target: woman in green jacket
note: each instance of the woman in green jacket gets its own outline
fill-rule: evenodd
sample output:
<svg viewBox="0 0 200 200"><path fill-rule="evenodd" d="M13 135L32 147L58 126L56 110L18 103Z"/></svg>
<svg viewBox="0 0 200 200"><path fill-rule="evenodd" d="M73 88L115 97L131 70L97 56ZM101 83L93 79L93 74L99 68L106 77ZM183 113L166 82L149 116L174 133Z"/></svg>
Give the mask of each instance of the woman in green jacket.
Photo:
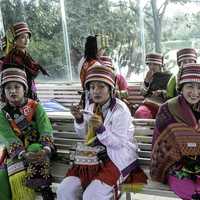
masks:
<svg viewBox="0 0 200 200"><path fill-rule="evenodd" d="M5 200L28 200L34 200L36 195L35 191L41 192L44 200L53 200L54 198L50 188L52 180L49 168L49 158L54 149L52 133L52 127L48 118L42 106L37 101L26 98L28 87L26 74L24 70L21 66L13 64L5 64L1 74L2 99L5 104L0 113L0 137L5 147L6 153L6 158L0 163L2 167L0 167L3 171L0 175L0 181L4 181L7 180L7 191L3 191L3 187L0 187L0 199ZM8 191L10 186L10 192Z"/></svg>

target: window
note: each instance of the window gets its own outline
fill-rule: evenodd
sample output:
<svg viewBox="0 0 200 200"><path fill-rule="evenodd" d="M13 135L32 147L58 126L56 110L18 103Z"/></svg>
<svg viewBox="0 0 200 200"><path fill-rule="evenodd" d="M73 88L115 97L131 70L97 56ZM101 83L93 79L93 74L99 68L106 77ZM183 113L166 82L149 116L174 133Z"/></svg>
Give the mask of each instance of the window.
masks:
<svg viewBox="0 0 200 200"><path fill-rule="evenodd" d="M149 0L145 1L137 0L81 0L77 1L71 0L0 0L0 5L2 18L0 13L0 35L3 35L6 30L14 23L20 21L26 21L32 31L32 35L29 50L33 58L49 71L50 77L39 76L38 81L64 82L79 81L78 68L78 64L84 52L84 46L85 40L88 35L101 34L105 34L109 36L109 42L110 48L107 49L107 54L112 57L118 72L123 74L130 81L142 81L145 73L145 53L152 52L160 52L164 54L165 58L166 68L176 73L176 53L179 48L190 47L196 48L199 52L198 46L200 37L199 32L200 27L199 23L200 13L200 2L191 0L185 1Z"/></svg>
<svg viewBox="0 0 200 200"><path fill-rule="evenodd" d="M32 33L32 35L29 47L29 51L33 58L39 62L42 66L48 70L50 77L39 76L39 81L66 81L71 79L68 72L69 66L69 60L66 53L66 43L64 43L62 18L60 2L55 0L41 1L9 0L2 0L0 5L1 7L3 22L5 32L13 24L20 21L25 21L28 25Z"/></svg>

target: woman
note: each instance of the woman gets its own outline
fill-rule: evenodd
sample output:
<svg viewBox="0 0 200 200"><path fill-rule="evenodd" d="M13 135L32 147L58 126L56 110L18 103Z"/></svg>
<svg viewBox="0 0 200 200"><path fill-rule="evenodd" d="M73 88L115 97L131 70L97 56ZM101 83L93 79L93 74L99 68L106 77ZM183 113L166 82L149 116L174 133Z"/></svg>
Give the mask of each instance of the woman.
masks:
<svg viewBox="0 0 200 200"><path fill-rule="evenodd" d="M197 61L197 53L195 49L191 48L182 48L184 49L180 49L177 53L177 64L179 68L180 69L184 64L191 63L196 63ZM177 80L177 76L174 75L173 74L168 82L167 87L167 94L166 94L168 99L172 98L176 96L177 96L177 83L176 85Z"/></svg>
<svg viewBox="0 0 200 200"><path fill-rule="evenodd" d="M182 66L180 73L180 76L178 80L178 88L181 94L176 97L169 100L161 106L156 118L156 126L154 132L152 145L153 145L151 165L151 175L154 180L166 183L170 186L171 190L175 192L179 197L185 200L200 199L200 156L200 140L199 129L200 109L199 105L200 97L200 64L195 64L191 63Z"/></svg>
<svg viewBox="0 0 200 200"><path fill-rule="evenodd" d="M84 83L86 75L86 73L89 67L94 65L98 63L95 62L99 62L99 58L98 49L99 51L97 44L97 36L88 36L86 40L84 53L84 57L81 60L79 64L80 76L81 83L83 88L84 88Z"/></svg>
<svg viewBox="0 0 200 200"><path fill-rule="evenodd" d="M24 22L19 22L17 23L16 23L11 27L7 33L6 38L7 36L7 44L12 44L12 48L8 51L6 56L4 57L3 61L5 64L10 63L14 63L19 65L23 65L25 66L25 70L27 74L28 92L28 97L35 100L38 100L36 92L36 89L34 81L35 77L36 78L40 71L45 75L49 75L48 74L31 56L28 52L28 47L30 40L31 36L31 32L28 27L28 25Z"/></svg>
<svg viewBox="0 0 200 200"><path fill-rule="evenodd" d="M52 137L52 128L49 120L41 105L36 101L26 98L28 87L26 74L22 66L11 64L6 64L3 68L1 75L2 99L5 104L0 113L0 140L4 144L6 152L6 158L3 163L1 160L1 165L8 173L11 194L7 194L8 199L17 200L25 200L29 197L29 200L35 199L35 191L41 191L44 200L53 200L54 198L50 188L52 179L49 170L49 158L54 149ZM6 199L1 197L5 195L5 191L2 191L2 187L0 186L0 199ZM0 178L0 180L4 180L6 176L5 172Z"/></svg>
<svg viewBox="0 0 200 200"><path fill-rule="evenodd" d="M146 55L146 65L147 63L149 69L145 77L144 82L141 88L141 92L145 99L143 103L136 111L134 115L135 118L148 118L153 119L155 118L159 108L160 104L164 102L166 98L166 89L168 81L171 75L170 73L163 70L164 65L163 61L163 57L161 54L155 53L150 53Z"/></svg>
<svg viewBox="0 0 200 200"><path fill-rule="evenodd" d="M117 192L117 184L127 181L132 182L136 185L146 183L146 176L140 168L138 163L137 146L136 142L133 137L134 129L132 122L132 118L128 108L122 101L114 97L114 81L115 77L112 69L101 65L95 65L88 70L86 75L85 86L90 94L91 100L86 102L85 110L80 110L79 106L72 107L71 112L75 119L75 129L77 134L86 139L86 143L77 146L74 165L67 173L67 177L59 185L57 194L58 200L73 200L82 199L86 200L93 199L105 200L112 199L117 196L113 189Z"/></svg>
<svg viewBox="0 0 200 200"><path fill-rule="evenodd" d="M88 36L86 40L85 47L84 58L82 58L79 64L80 76L81 83L84 90L84 84L86 76L87 70L92 66L100 64L101 65L105 67L109 67L113 69L114 69L113 62L112 64L112 59L109 57L104 55L106 48L108 48L108 37L104 35L97 35L93 36ZM119 98L125 101L128 95L128 86L127 82L124 77L120 74L115 74L116 92ZM88 94L84 93L86 97L83 96L82 100L84 100L83 103L83 108L84 106L85 97L87 99Z"/></svg>

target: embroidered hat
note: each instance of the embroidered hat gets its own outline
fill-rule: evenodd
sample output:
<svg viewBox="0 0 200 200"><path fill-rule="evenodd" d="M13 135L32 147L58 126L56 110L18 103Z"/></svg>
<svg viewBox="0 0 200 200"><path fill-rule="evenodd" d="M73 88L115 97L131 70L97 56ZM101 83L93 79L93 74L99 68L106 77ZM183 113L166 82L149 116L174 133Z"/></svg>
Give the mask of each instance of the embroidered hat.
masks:
<svg viewBox="0 0 200 200"><path fill-rule="evenodd" d="M193 63L190 63L183 65L180 70L178 83L179 87L184 83L193 82L200 83L200 64Z"/></svg>
<svg viewBox="0 0 200 200"><path fill-rule="evenodd" d="M177 62L178 66L180 66L182 61L187 60L193 60L195 64L197 60L197 53L195 49L191 48L182 48L184 49L180 49L177 53Z"/></svg>
<svg viewBox="0 0 200 200"><path fill-rule="evenodd" d="M111 58L107 56L100 56L100 60L99 58L101 64L103 64L103 65L111 68L114 69L113 63Z"/></svg>
<svg viewBox="0 0 200 200"><path fill-rule="evenodd" d="M109 39L107 35L101 34L97 34L96 37L97 41L97 45L98 51L100 49L104 49L109 47L108 39Z"/></svg>
<svg viewBox="0 0 200 200"><path fill-rule="evenodd" d="M15 38L23 33L28 33L30 38L31 38L31 32L28 27L28 25L24 22L18 22L14 24L11 28L12 33L14 37Z"/></svg>
<svg viewBox="0 0 200 200"><path fill-rule="evenodd" d="M4 64L2 67L3 70L2 70L0 78L1 76L1 84L2 88L6 83L13 81L21 83L25 86L25 91L27 92L28 90L27 77L23 67L15 64Z"/></svg>
<svg viewBox="0 0 200 200"><path fill-rule="evenodd" d="M113 88L115 87L115 76L114 72L112 68L106 67L103 65L95 65L91 67L87 70L85 84L86 89L88 84L88 83L92 81L101 81L109 85Z"/></svg>
<svg viewBox="0 0 200 200"><path fill-rule="evenodd" d="M161 65L163 65L163 56L161 54L155 53L150 53L146 55L146 58L145 62L147 65L151 63Z"/></svg>

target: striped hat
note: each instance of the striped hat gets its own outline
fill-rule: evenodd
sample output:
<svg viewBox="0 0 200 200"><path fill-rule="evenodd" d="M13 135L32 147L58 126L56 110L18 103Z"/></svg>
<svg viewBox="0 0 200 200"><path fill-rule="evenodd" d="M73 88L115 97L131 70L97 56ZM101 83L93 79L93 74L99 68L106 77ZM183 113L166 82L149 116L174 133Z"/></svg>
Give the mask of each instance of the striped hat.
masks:
<svg viewBox="0 0 200 200"><path fill-rule="evenodd" d="M86 75L85 86L87 88L89 82L94 81L101 81L109 85L113 88L115 88L115 77L114 72L112 68L106 67L102 65L95 65L91 67L88 70Z"/></svg>
<svg viewBox="0 0 200 200"><path fill-rule="evenodd" d="M197 58L197 53L195 49L191 48L184 48L180 50L177 52L177 62L178 66L180 66L182 61L187 60L193 60L196 64Z"/></svg>
<svg viewBox="0 0 200 200"><path fill-rule="evenodd" d="M14 38L15 38L23 33L28 33L30 38L31 36L31 32L28 27L28 25L24 22L18 22L14 24L11 28L11 30L13 34Z"/></svg>
<svg viewBox="0 0 200 200"><path fill-rule="evenodd" d="M146 55L146 60L145 61L147 65L151 63L154 64L163 65L163 56L161 54L155 53L150 53Z"/></svg>
<svg viewBox="0 0 200 200"><path fill-rule="evenodd" d="M21 66L14 64L4 64L2 67L3 69L1 73L1 86L4 86L6 83L14 81L17 82L22 83L25 87L25 91L27 92L28 90L27 77L25 72L22 66Z"/></svg>
<svg viewBox="0 0 200 200"><path fill-rule="evenodd" d="M190 63L183 65L181 69L179 70L180 72L178 83L180 83L177 85L181 86L184 83L193 82L200 83L200 64L193 63Z"/></svg>
<svg viewBox="0 0 200 200"><path fill-rule="evenodd" d="M99 60L100 58L100 63L104 64L103 65L111 68L114 69L113 62L112 64L112 59L110 57L106 56L100 56Z"/></svg>

